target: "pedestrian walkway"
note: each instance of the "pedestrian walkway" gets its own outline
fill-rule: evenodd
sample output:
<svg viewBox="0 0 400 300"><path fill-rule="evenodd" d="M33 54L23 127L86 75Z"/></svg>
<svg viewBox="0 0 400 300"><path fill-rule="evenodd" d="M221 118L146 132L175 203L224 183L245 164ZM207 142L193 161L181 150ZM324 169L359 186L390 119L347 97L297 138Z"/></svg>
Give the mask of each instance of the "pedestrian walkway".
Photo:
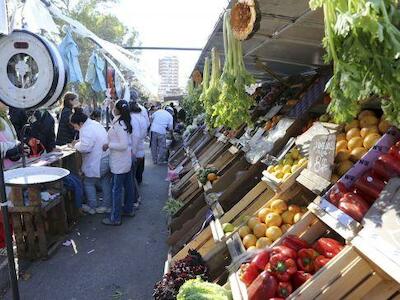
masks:
<svg viewBox="0 0 400 300"><path fill-rule="evenodd" d="M168 250L165 242L167 235L166 217L162 210L167 197L168 184L165 180L167 171L165 166L154 166L148 156L142 190L142 205L134 218L124 218L122 226L116 227L105 226L101 224L102 215L83 217L73 231L66 239L73 239L79 252L75 255L72 247L61 247L49 260L36 262L27 269L27 280L20 280L20 294L22 300L86 300L101 299L123 300L127 299L138 300L152 299L153 284L161 278ZM11 299L10 290L5 299Z"/></svg>

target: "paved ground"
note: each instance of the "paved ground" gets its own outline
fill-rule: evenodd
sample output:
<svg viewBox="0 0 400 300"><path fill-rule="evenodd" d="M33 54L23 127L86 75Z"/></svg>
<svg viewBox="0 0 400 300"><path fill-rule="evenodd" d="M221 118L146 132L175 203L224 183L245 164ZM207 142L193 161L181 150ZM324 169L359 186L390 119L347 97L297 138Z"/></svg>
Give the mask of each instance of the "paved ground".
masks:
<svg viewBox="0 0 400 300"><path fill-rule="evenodd" d="M82 219L69 237L74 240L77 246L78 253L74 254L73 247L62 247L47 261L42 261L32 264L27 271L31 277L27 281L20 280L20 292L22 300L48 300L92 299L100 300L104 299L123 300L127 299L140 300L152 299L153 284L161 278L168 250L165 242L167 235L165 214L161 210L166 200L168 185L165 181L166 173L166 166L153 166L148 157L142 191L143 203L134 218L123 219L123 225L119 227L108 227L100 224L101 216L87 216ZM5 299L12 299L9 291Z"/></svg>

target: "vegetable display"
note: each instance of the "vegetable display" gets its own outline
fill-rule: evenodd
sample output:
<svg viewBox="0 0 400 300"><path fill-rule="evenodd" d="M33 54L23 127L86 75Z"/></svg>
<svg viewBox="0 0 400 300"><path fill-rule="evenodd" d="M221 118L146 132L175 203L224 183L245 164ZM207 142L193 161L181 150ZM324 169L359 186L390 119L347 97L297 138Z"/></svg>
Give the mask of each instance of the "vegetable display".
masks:
<svg viewBox="0 0 400 300"><path fill-rule="evenodd" d="M210 168L199 169L197 172L197 177L201 184L205 185L207 182L208 181L213 182L218 179L218 176L215 174L219 171L217 169L213 167L208 167Z"/></svg>
<svg viewBox="0 0 400 300"><path fill-rule="evenodd" d="M156 283L154 289L153 296L155 300L172 300L176 299L179 290L182 285L187 281L191 279L195 279L199 277L204 280L209 280L208 268L205 263L201 256L197 251L193 250L189 250L188 256L183 259L176 262L171 268L170 272L164 275L161 281Z"/></svg>
<svg viewBox="0 0 400 300"><path fill-rule="evenodd" d="M400 146L400 142L390 148L388 153L382 154L373 162L372 167L357 178L352 186L346 188L343 183L339 182L332 187L327 196L327 200L358 222L361 222L363 218L380 194L389 180L400 175L400 166L398 154L396 154Z"/></svg>
<svg viewBox="0 0 400 300"><path fill-rule="evenodd" d="M221 74L220 58L216 48L213 48L211 54L211 76L209 86L207 90L203 99L203 104L205 109L206 117L206 122L209 127L213 129L215 121L216 116L213 116L214 112L214 107L219 97L220 93L219 86L219 82Z"/></svg>
<svg viewBox="0 0 400 300"><path fill-rule="evenodd" d="M293 235L289 235L282 240L282 245L271 248L264 249L256 254L250 263L243 264L240 269L240 279L244 282L247 287L248 295L249 300L280 298L287 298L291 293L302 285L312 277L316 272L322 268L343 249L344 245L333 239L323 237L319 239L311 246L305 241ZM290 245L290 247L283 245Z"/></svg>
<svg viewBox="0 0 400 300"><path fill-rule="evenodd" d="M255 83L254 78L246 71L244 63L242 45L240 41L236 40L233 36L230 23L230 13L229 11L224 14L223 30L225 54L225 62L220 81L220 94L218 100L214 107L214 111L213 116L216 118L215 127L224 126L232 129L236 129L244 123L249 124L251 123L249 110L254 103L254 99L247 94L245 87Z"/></svg>
<svg viewBox="0 0 400 300"><path fill-rule="evenodd" d="M227 300L231 299L231 293L222 287L217 284L212 283L203 281L199 278L195 278L197 279L192 279L185 282L181 287L178 294L176 299L179 300Z"/></svg>
<svg viewBox="0 0 400 300"><path fill-rule="evenodd" d="M400 94L398 88L400 84L399 67L400 43L399 19L398 1L394 0L310 0L310 6L313 10L323 6L325 27L325 37L322 43L327 52L326 61L333 62L333 76L326 87L333 101L329 106L329 111L338 123L347 122L356 117L360 110L360 106L363 101L373 95L377 96L382 99L382 109L387 120L395 125L400 126Z"/></svg>
<svg viewBox="0 0 400 300"><path fill-rule="evenodd" d="M188 94L183 98L182 103L182 107L186 112L186 122L187 124L191 124L196 116L200 115L203 111L204 110L202 104L199 99L200 96L202 91L201 86L202 85L198 85L196 86L193 81L194 80L189 80L187 88Z"/></svg>

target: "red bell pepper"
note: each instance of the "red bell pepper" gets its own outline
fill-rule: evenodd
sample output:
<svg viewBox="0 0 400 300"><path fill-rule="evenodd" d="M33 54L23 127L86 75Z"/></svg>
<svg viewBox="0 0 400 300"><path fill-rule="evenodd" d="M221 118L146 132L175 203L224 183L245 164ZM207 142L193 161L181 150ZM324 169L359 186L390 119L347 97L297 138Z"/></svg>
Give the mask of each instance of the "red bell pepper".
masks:
<svg viewBox="0 0 400 300"><path fill-rule="evenodd" d="M374 198L365 194L364 192L357 188L354 188L352 192L366 201L367 203L372 205L375 202L376 198Z"/></svg>
<svg viewBox="0 0 400 300"><path fill-rule="evenodd" d="M270 259L270 262L268 267L270 272L280 281L286 282L290 280L290 278L297 270L297 268L295 260L286 256L282 254L275 254L277 255L273 255Z"/></svg>
<svg viewBox="0 0 400 300"><path fill-rule="evenodd" d="M385 187L385 183L376 176L375 176L370 172L368 172L356 180L354 184L355 187L360 190L369 197L374 199L376 200L379 196L381 192L384 188Z"/></svg>
<svg viewBox="0 0 400 300"><path fill-rule="evenodd" d="M270 298L267 300L286 300L283 298L275 297L274 298Z"/></svg>
<svg viewBox="0 0 400 300"><path fill-rule="evenodd" d="M281 245L285 246L292 249L297 252L301 249L310 247L308 243L294 235L288 235L282 240Z"/></svg>
<svg viewBox="0 0 400 300"><path fill-rule="evenodd" d="M282 254L288 258L296 259L297 257L297 252L294 250L288 247L284 246L276 246L272 248L271 255L270 255L271 257L277 254Z"/></svg>
<svg viewBox="0 0 400 300"><path fill-rule="evenodd" d="M329 195L329 201L336 206L338 205L339 201L344 195L346 192L347 194L347 190L344 184L340 182L338 182L333 186Z"/></svg>
<svg viewBox="0 0 400 300"><path fill-rule="evenodd" d="M392 165L388 164L384 160L378 159L373 164L372 168L373 174L377 175L385 181L387 181L391 178L399 176L400 174Z"/></svg>
<svg viewBox="0 0 400 300"><path fill-rule="evenodd" d="M353 193L346 193L343 197L339 202L338 208L350 216L355 220L359 222L361 222L361 221L369 209L370 206L367 202L357 195Z"/></svg>
<svg viewBox="0 0 400 300"><path fill-rule="evenodd" d="M251 265L255 265L260 271L263 271L269 261L270 257L270 251L271 250L267 249L259 253L252 259L251 264Z"/></svg>
<svg viewBox="0 0 400 300"><path fill-rule="evenodd" d="M392 166L395 171L399 174L400 174L400 161L395 157L389 154L383 154L377 159L383 161L385 164L386 165Z"/></svg>
<svg viewBox="0 0 400 300"><path fill-rule="evenodd" d="M290 282L280 282L279 281L277 294L279 297L286 298L293 292L293 288Z"/></svg>
<svg viewBox="0 0 400 300"><path fill-rule="evenodd" d="M257 277L260 273L260 272L257 266L255 265L249 264L245 264L241 266L242 273L240 276L241 281L245 283L246 286L249 286Z"/></svg>
<svg viewBox="0 0 400 300"><path fill-rule="evenodd" d="M312 248L308 248L306 249L302 249L298 252L297 265L300 270L310 273L314 272L315 268L314 267L314 261L320 254L313 249Z"/></svg>
<svg viewBox="0 0 400 300"><path fill-rule="evenodd" d="M302 285L308 280L313 276L309 273L302 271L298 271L292 276L292 280L293 288L296 289L300 287Z"/></svg>
<svg viewBox="0 0 400 300"><path fill-rule="evenodd" d="M324 256L328 258L332 258L338 254L344 247L344 245L336 240L331 238L320 238L314 243L313 248L319 253Z"/></svg>
<svg viewBox="0 0 400 300"><path fill-rule="evenodd" d="M248 299L251 300L263 300L271 298L273 298L276 294L278 287L278 283L276 279L270 274L266 271L263 271L253 282L247 289L248 293Z"/></svg>
<svg viewBox="0 0 400 300"><path fill-rule="evenodd" d="M396 145L398 144L394 145L390 148L388 153L392 156L396 158L396 159L400 159L400 148L397 146Z"/></svg>
<svg viewBox="0 0 400 300"><path fill-rule="evenodd" d="M331 259L332 258L327 258L322 255L321 255L317 257L314 262L315 270L316 271L317 271L328 263Z"/></svg>

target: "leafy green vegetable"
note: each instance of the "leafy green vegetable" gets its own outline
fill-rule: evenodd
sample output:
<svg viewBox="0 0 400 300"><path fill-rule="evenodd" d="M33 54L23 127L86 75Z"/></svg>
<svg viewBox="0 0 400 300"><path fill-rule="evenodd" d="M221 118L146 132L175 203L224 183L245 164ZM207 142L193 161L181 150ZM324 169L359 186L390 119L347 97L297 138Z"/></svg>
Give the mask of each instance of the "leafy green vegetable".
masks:
<svg viewBox="0 0 400 300"><path fill-rule="evenodd" d="M163 206L163 211L167 213L168 215L172 216L176 214L184 205L181 201L171 198L169 198L166 203L164 207Z"/></svg>
<svg viewBox="0 0 400 300"><path fill-rule="evenodd" d="M217 284L202 281L199 277L196 279L188 280L180 287L179 292L177 296L177 300L231 300L231 293L222 287Z"/></svg>
<svg viewBox="0 0 400 300"><path fill-rule="evenodd" d="M327 51L326 62L334 62L334 73L327 86L330 95L333 100L329 107L329 111L334 117L336 121L342 123L355 118L360 109L360 105L369 97L376 95L382 99L382 106L386 119L395 125L400 126L400 95L399 91L400 81L400 33L399 28L400 13L397 0L310 0L310 6L313 10L323 6L325 25L325 37L322 43Z"/></svg>
<svg viewBox="0 0 400 300"><path fill-rule="evenodd" d="M236 40L233 36L230 23L230 13L228 10L224 16L223 30L225 54L225 62L223 72L220 81L220 94L217 102L214 106L214 110L213 115L216 119L215 126L225 126L232 129L236 129L244 123L249 124L251 123L250 113L249 111L254 102L254 101L246 92L245 87L249 86L255 82L254 78L247 72L244 65L242 45L240 41Z"/></svg>
<svg viewBox="0 0 400 300"><path fill-rule="evenodd" d="M199 100L202 91L202 87L200 86L195 86L193 80L190 79L187 86L188 94L183 98L182 105L183 108L186 112L186 121L187 125L192 123L194 118L200 114L203 113L204 109L201 102Z"/></svg>
<svg viewBox="0 0 400 300"><path fill-rule="evenodd" d="M201 87L202 85L202 92L199 98L199 100L203 105L204 103L204 99L206 95L206 92L209 86L210 76L210 62L208 57L206 57L205 60L204 68L203 73L203 81Z"/></svg>
<svg viewBox="0 0 400 300"><path fill-rule="evenodd" d="M215 48L213 48L211 55L212 66L210 83L205 95L203 102L205 110L206 116L206 122L209 127L213 129L215 121L215 116L213 116L214 112L214 106L218 100L220 93L219 86L219 82L221 74L219 54Z"/></svg>

